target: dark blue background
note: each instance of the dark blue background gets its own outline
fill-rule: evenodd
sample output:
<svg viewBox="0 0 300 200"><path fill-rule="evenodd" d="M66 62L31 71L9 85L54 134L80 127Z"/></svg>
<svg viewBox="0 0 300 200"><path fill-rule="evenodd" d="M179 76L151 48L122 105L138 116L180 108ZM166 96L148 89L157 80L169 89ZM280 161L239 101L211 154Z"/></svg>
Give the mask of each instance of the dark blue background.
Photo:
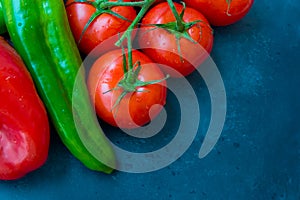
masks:
<svg viewBox="0 0 300 200"><path fill-rule="evenodd" d="M197 92L201 109L201 126L195 141L184 155L171 165L158 171L144 174L132 174L121 172L116 172L110 176L88 170L70 154L62 144L56 134L52 134L49 158L46 164L38 170L17 181L0 182L0 199L45 199L62 198L136 199L300 199L300 96L299 92L300 80L300 21L299 0L288 0L284 1L274 0L260 0L255 2L249 14L241 21L231 26L220 28L215 28L215 41L212 56L222 75L226 89L228 104L226 123L220 139L214 149L208 156L201 160L197 157L202 141L210 116L210 104L206 87L199 75L195 74L188 77ZM127 137L122 135L118 138L112 136L114 140L125 146L136 145ZM144 140L136 147L141 148L150 148L156 145L147 143L143 146ZM104 126L105 131L113 134L117 130ZM170 94L168 101L170 107L175 100ZM161 140L156 139L158 145ZM178 120L174 116L172 120Z"/></svg>

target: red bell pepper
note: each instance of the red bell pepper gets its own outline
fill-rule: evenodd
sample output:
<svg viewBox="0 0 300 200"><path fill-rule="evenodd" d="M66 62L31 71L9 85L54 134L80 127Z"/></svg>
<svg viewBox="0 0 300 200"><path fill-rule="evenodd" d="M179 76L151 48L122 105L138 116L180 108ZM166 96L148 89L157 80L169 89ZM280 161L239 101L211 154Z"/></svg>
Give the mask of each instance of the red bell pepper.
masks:
<svg viewBox="0 0 300 200"><path fill-rule="evenodd" d="M48 117L44 106L39 97L29 72L27 70L21 58L13 48L5 41L3 37L0 37L0 180L11 180L20 178L32 171L42 166L46 161L48 155L50 136Z"/></svg>

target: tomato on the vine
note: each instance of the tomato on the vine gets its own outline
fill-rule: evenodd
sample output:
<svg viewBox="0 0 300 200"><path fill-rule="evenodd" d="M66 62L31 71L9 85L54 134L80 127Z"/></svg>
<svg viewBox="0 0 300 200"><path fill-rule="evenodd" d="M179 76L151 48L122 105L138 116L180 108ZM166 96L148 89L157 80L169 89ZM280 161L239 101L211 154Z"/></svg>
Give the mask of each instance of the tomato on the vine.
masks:
<svg viewBox="0 0 300 200"><path fill-rule="evenodd" d="M203 14L204 14L210 23L214 26L224 26L229 25L235 23L244 17L249 11L253 4L254 0L185 0L186 5L187 5L194 8L198 10Z"/></svg>
<svg viewBox="0 0 300 200"><path fill-rule="evenodd" d="M104 41L109 38L117 34L126 30L136 16L136 12L134 8L130 6L117 6L109 8L101 8L103 13L99 14L89 25L88 23L90 19L96 12L100 12L98 8L86 2L74 2L74 0L68 0L66 4L66 10L71 30L78 45L79 50L84 54L88 54L96 47ZM124 18L123 19L107 12L112 12ZM103 0L103 4L109 0ZM114 48L114 45L111 45L110 48ZM88 24L87 28L85 30L86 24ZM99 5L101 6L101 2Z"/></svg>
<svg viewBox="0 0 300 200"><path fill-rule="evenodd" d="M179 21L183 23L183 29L179 30L176 24L178 20L175 18L174 13L167 2L163 2L151 8L146 14L142 20L142 29L139 30L138 41L141 49L149 58L158 63L168 66L163 68L164 72L168 74L172 77L180 77L188 75L194 71L207 57L212 50L213 42L213 31L205 17L198 11L189 7L185 7L179 3L174 3L175 8L179 16L183 17ZM180 15L184 9L184 16ZM165 25L165 27L157 26L159 25Z"/></svg>
<svg viewBox="0 0 300 200"><path fill-rule="evenodd" d="M164 79L164 75L160 68L145 55L139 51L135 50L132 51L132 62L135 63L139 62L141 67L137 77L138 82L147 82L155 80L163 80L158 83L151 84L147 84L143 86L137 86L135 91L126 93L121 99L124 88L118 86L120 82L124 78L123 53L121 49L117 49L109 52L103 55L96 60L90 69L87 82L92 101L94 103L96 112L99 118L111 125L123 128L135 128L146 124L159 114L166 101L166 82ZM127 51L124 55L128 56ZM133 68L136 69L137 65Z"/></svg>

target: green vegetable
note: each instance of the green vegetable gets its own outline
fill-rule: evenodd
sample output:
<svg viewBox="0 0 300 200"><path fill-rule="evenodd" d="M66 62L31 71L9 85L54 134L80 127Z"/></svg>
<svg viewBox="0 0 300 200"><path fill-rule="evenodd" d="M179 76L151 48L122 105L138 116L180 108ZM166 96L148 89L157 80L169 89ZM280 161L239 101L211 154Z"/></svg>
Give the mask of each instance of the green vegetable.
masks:
<svg viewBox="0 0 300 200"><path fill-rule="evenodd" d="M112 173L112 168L106 165L115 166L115 156L111 146L100 127L90 101L85 81L83 68L80 68L82 61L74 39L70 30L64 5L63 0L1 0L7 29L13 43L16 49L24 61L33 78L39 93L46 106L53 123L59 135L63 142L73 155L81 161L84 165L90 169L108 173ZM93 155L89 152L92 151Z"/></svg>
<svg viewBox="0 0 300 200"><path fill-rule="evenodd" d="M2 4L0 0L0 34L5 33L7 31L6 28L5 22L4 18Z"/></svg>

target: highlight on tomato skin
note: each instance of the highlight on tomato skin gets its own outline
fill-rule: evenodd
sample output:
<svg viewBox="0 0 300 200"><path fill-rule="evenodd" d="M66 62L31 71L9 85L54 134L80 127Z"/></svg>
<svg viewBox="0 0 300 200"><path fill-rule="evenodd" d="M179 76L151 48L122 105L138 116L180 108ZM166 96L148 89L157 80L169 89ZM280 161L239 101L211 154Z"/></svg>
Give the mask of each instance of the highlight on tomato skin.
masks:
<svg viewBox="0 0 300 200"><path fill-rule="evenodd" d="M91 98L97 114L100 119L113 126L126 129L137 128L146 124L159 114L166 102L166 81L164 80L165 76L158 66L144 54L137 50L132 50L132 57L133 63L140 62L141 68L137 78L140 81L145 81L162 80L161 82L153 84L148 84L144 86L140 86L136 87L136 91L128 92L116 105L116 103L124 90L120 87L118 87L118 83L124 78L123 61L123 53L121 49L117 49L109 52L98 58L92 66L89 72L87 83ZM126 51L126 58L128 55ZM134 69L138 68L136 65Z"/></svg>
<svg viewBox="0 0 300 200"><path fill-rule="evenodd" d="M186 5L194 8L204 14L207 19L212 26L227 26L235 23L239 21L246 16L246 15L250 10L254 2L254 0L185 0Z"/></svg>
<svg viewBox="0 0 300 200"><path fill-rule="evenodd" d="M13 180L21 178L27 174L41 167L47 161L50 139L50 131L48 118L45 107L38 95L31 77L22 60L15 50L1 37L0 38L0 117L0 180Z"/></svg>

